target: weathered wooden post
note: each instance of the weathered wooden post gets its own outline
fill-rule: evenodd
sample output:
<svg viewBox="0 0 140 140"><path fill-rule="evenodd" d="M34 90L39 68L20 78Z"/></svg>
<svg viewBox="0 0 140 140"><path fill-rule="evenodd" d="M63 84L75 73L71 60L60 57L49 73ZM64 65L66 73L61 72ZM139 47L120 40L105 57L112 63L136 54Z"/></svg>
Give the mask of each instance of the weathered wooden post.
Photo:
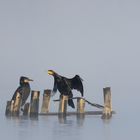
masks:
<svg viewBox="0 0 140 140"><path fill-rule="evenodd" d="M22 98L20 93L17 92L16 98L14 102L12 100L11 104L11 108L12 116L19 116L20 112L21 102L21 98Z"/></svg>
<svg viewBox="0 0 140 140"><path fill-rule="evenodd" d="M60 96L59 109L59 114L61 114L66 115L67 109L68 100L68 96L64 95L62 95Z"/></svg>
<svg viewBox="0 0 140 140"><path fill-rule="evenodd" d="M103 88L104 100L104 107L102 117L103 119L107 119L111 118L112 114L112 106L111 95L111 91L110 87L105 87L107 88Z"/></svg>
<svg viewBox="0 0 140 140"><path fill-rule="evenodd" d="M78 97L77 100L77 119L79 123L81 121L79 120L84 120L85 116L85 100L82 98Z"/></svg>
<svg viewBox="0 0 140 140"><path fill-rule="evenodd" d="M23 114L24 116L28 116L29 112L29 110L30 104L28 103L27 102L24 106Z"/></svg>
<svg viewBox="0 0 140 140"><path fill-rule="evenodd" d="M33 116L38 116L39 106L39 101L40 91L32 91L31 94L30 108L29 113L30 111L30 114L31 118Z"/></svg>
<svg viewBox="0 0 140 140"><path fill-rule="evenodd" d="M22 98L20 93L17 92L15 100L9 101L7 101L7 104L5 114L7 116L19 116L20 112L21 102L21 98Z"/></svg>
<svg viewBox="0 0 140 140"><path fill-rule="evenodd" d="M84 99L79 97L78 99L77 97L77 113L80 114L84 114L85 112L85 100Z"/></svg>
<svg viewBox="0 0 140 140"><path fill-rule="evenodd" d="M11 101L7 101L6 109L5 114L7 116L11 116Z"/></svg>
<svg viewBox="0 0 140 140"><path fill-rule="evenodd" d="M48 90L44 90L43 99L42 103L41 114L47 114L49 112L50 100L51 94L51 90L47 89Z"/></svg>

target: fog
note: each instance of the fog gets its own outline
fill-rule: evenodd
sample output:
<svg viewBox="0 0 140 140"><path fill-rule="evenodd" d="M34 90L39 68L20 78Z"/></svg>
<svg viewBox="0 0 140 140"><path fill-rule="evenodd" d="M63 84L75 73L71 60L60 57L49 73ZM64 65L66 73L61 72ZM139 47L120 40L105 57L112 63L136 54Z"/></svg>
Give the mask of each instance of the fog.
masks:
<svg viewBox="0 0 140 140"><path fill-rule="evenodd" d="M0 75L1 79L0 82L1 92L0 103L5 104L7 100L9 100L17 87L19 83L19 78L22 74L35 80L31 85L32 90L40 90L42 95L44 89L53 87L53 78L49 76L46 71L51 68L61 75L68 77L72 77L76 74L79 74L84 80L84 96L94 102L103 103L103 95L102 91L103 87L110 86L112 91L113 108L117 110L121 108L125 110L130 106L136 109L139 101L139 90L140 74L139 76L140 67L139 63L140 57L140 43L139 38L140 26L140 2L132 0L124 1L126 0L106 0L108 1L90 0L44 0L26 0L22 1L16 0L0 0L0 61L1 69ZM74 92L74 96L79 96L78 92ZM134 101L133 105L129 103Z"/></svg>

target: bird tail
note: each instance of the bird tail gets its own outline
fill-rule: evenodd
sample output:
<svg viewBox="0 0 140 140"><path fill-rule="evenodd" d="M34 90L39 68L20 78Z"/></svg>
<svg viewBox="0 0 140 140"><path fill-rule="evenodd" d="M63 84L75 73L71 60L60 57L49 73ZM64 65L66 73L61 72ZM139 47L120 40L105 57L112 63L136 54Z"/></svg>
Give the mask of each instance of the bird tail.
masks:
<svg viewBox="0 0 140 140"><path fill-rule="evenodd" d="M74 103L72 99L68 99L68 105L72 107L72 108L76 108L75 107Z"/></svg>

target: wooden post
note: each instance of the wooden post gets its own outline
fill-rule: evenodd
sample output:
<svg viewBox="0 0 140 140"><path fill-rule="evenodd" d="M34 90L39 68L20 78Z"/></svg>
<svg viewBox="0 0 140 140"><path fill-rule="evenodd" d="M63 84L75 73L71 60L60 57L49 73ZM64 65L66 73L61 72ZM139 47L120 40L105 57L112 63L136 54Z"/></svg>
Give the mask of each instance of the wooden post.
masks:
<svg viewBox="0 0 140 140"><path fill-rule="evenodd" d="M39 101L40 91L33 91L31 92L31 96L30 109L30 116L38 116L39 106Z"/></svg>
<svg viewBox="0 0 140 140"><path fill-rule="evenodd" d="M67 110L68 98L69 97L65 95L61 95L60 97L59 108L59 114L66 114Z"/></svg>
<svg viewBox="0 0 140 140"><path fill-rule="evenodd" d="M47 114L49 112L50 98L51 94L51 90L47 89L48 90L44 90L43 98L41 112L43 114Z"/></svg>
<svg viewBox="0 0 140 140"><path fill-rule="evenodd" d="M77 113L80 114L84 114L85 112L84 108L85 110L85 100L84 99L79 97L78 99L77 97Z"/></svg>
<svg viewBox="0 0 140 140"><path fill-rule="evenodd" d="M112 114L112 109L111 96L111 91L110 87L107 87L103 89L104 99L104 107L102 117L103 119L107 119L111 118Z"/></svg>
<svg viewBox="0 0 140 140"><path fill-rule="evenodd" d="M7 101L6 109L5 114L7 116L11 116L11 101Z"/></svg>
<svg viewBox="0 0 140 140"><path fill-rule="evenodd" d="M24 116L28 116L29 110L29 108L30 104L28 103L27 102L24 106L23 114Z"/></svg>
<svg viewBox="0 0 140 140"><path fill-rule="evenodd" d="M12 114L14 109L14 105L15 101L13 99L11 102L11 106L10 111L12 116Z"/></svg>
<svg viewBox="0 0 140 140"><path fill-rule="evenodd" d="M19 116L20 112L21 102L21 98L22 98L20 93L17 92L16 98L14 102L12 100L11 105L11 110L12 116Z"/></svg>

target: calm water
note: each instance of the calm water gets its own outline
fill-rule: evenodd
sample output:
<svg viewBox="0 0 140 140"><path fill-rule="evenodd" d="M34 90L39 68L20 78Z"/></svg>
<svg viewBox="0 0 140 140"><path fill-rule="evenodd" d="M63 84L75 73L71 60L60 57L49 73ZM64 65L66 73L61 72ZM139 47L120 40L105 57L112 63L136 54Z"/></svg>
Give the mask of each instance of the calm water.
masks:
<svg viewBox="0 0 140 140"><path fill-rule="evenodd" d="M88 139L105 140L120 140L124 139L125 140L139 139L140 138L140 134L139 132L140 128L139 117L140 119L139 104L139 98L134 98L131 95L119 98L118 98L117 94L113 94L113 108L116 112L110 120L105 120L107 121L102 120L100 115L98 116L88 115L90 116L85 116L85 118L80 118L80 119L75 116L67 116L67 118L59 118L56 116L40 116L37 118L21 117L15 118L17 117L7 118L5 115L5 104L7 100L10 96L8 97L4 96L6 92L3 92L3 97L1 94L0 111L0 135L3 140L32 140L30 139L37 140L41 140L45 139L50 140L84 140ZM57 109L57 104L55 106ZM96 109L94 108L89 108L92 109ZM51 104L54 105L54 103ZM87 107L86 110L88 110Z"/></svg>
<svg viewBox="0 0 140 140"><path fill-rule="evenodd" d="M75 139L83 140L87 139L108 140L115 140L126 139L128 140L137 139L140 137L139 132L140 129L139 122L135 121L139 115L129 115L131 116L124 115L120 112L114 115L113 115L112 119L104 121L99 117L101 116L85 116L85 118L78 118L75 116L69 116L66 118L59 118L56 116L40 116L37 118L31 118L23 117L15 118L17 117L10 118L5 117L1 112L0 116L0 120L1 128L0 126L1 137L6 140L10 140L8 139L15 140L32 140L30 139L37 140L41 140L45 139L50 140L59 140L57 139L65 140L63 139L72 140L70 139L77 140Z"/></svg>

